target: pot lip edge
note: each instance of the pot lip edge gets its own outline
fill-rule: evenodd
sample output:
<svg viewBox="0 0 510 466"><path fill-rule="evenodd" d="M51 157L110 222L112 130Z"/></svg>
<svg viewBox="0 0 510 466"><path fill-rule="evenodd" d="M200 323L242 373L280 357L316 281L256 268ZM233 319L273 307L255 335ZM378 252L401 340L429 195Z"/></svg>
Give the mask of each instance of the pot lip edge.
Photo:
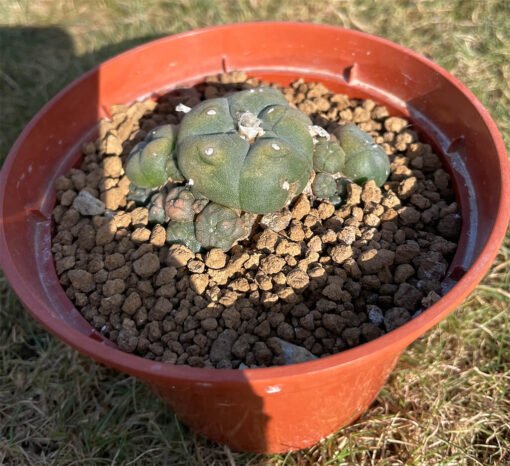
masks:
<svg viewBox="0 0 510 466"><path fill-rule="evenodd" d="M125 372L144 378L159 377L180 383L185 382L208 383L247 383L261 385L271 385L275 382L334 370L340 367L362 363L364 359L375 356L383 351L396 353L406 348L409 344L451 312L473 291L490 267L505 237L507 226L510 219L510 165L503 140L490 114L471 91L460 81L433 61L412 50L376 35L332 25L293 21L256 21L209 26L162 37L130 49L107 60L81 75L66 86L41 108L23 130L8 153L0 174L0 198L6 184L3 180L13 163L14 156L26 136L53 105L72 88L95 73L107 63L112 65L115 60L136 50L157 45L157 43L224 29L268 26L339 30L347 31L351 34L367 37L417 59L441 75L466 95L482 118L490 133L499 157L501 185L498 211L493 228L477 258L459 282L435 304L420 315L398 328L374 340L336 354L308 362L286 366L242 370L234 369L208 369L159 363L112 348L104 357L101 344L71 327L65 327L65 332L58 331L59 325L54 325L51 309L32 295L30 288L21 281L14 262L7 249L3 226L0 221L0 263L11 286L29 313L50 332L78 351L107 366L113 366ZM0 218L4 208L0 202Z"/></svg>

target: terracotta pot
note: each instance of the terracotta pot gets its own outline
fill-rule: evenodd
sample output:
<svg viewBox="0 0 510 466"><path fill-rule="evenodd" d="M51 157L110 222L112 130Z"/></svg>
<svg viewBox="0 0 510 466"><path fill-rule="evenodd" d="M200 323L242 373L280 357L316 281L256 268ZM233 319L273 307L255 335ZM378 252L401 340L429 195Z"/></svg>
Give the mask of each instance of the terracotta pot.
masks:
<svg viewBox="0 0 510 466"><path fill-rule="evenodd" d="M5 275L25 307L48 330L74 348L101 363L137 377L154 388L183 422L211 439L239 450L262 452L283 452L307 447L359 417L374 400L405 347L454 310L475 287L490 266L502 242L510 215L510 182L509 167L503 141L491 117L469 90L437 65L411 51L374 36L330 26L289 23L256 23L221 26L172 36L143 45L111 59L65 88L36 115L17 140L3 167L0 180L0 259ZM453 177L463 216L462 238L445 282L448 293L422 315L387 335L353 349L312 362L285 367L245 370L201 369L153 362L122 352L91 328L66 296L57 279L50 250L51 212L55 202L54 180L78 161L80 144L93 137L97 120L107 116L111 104L127 103L153 93L200 81L203 77L227 70L244 70L254 75L286 83L298 77L321 81L331 89L359 97L368 96L410 119L443 156Z"/></svg>

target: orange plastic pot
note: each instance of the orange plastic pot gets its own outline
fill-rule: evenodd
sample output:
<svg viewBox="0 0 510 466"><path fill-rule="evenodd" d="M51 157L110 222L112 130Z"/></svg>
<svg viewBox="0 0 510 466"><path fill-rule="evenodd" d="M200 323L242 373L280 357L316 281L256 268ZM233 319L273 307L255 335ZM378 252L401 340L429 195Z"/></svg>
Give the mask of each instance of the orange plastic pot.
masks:
<svg viewBox="0 0 510 466"><path fill-rule="evenodd" d="M102 64L60 92L31 121L13 147L0 174L0 259L5 275L25 307L51 333L94 360L134 376L152 386L184 423L211 439L238 450L262 452L282 452L304 448L353 421L365 411L380 390L405 347L454 310L475 287L490 266L502 242L510 215L510 173L503 141L491 117L469 90L437 65L409 50L374 36L330 26L289 23L256 23L221 26L167 37L128 51ZM206 76L228 70L240 70L284 83L299 77L324 82L330 89L358 97L369 97L390 107L397 114L407 116L442 155L453 177L464 220L459 247L445 281L446 295L420 316L387 335L353 349L312 362L284 367L243 370L212 370L154 362L122 352L91 328L66 296L57 279L51 255L51 212L55 202L54 181L78 161L80 145L93 136L98 119L107 117L111 105L131 101L180 86L196 83Z"/></svg>

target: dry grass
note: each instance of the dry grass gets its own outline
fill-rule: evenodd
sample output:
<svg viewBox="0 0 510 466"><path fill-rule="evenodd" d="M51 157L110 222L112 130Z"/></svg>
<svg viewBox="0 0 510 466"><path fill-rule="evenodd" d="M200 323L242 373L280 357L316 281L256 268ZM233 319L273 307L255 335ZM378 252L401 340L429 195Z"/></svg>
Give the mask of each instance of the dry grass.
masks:
<svg viewBox="0 0 510 466"><path fill-rule="evenodd" d="M283 456L259 456L233 453L221 446L210 443L186 430L140 383L90 362L45 333L24 312L0 275L0 465L123 465L266 464L285 465L326 464L429 465L510 465L510 290L510 238L506 241L490 274L457 312L417 342L404 355L393 376L370 410L354 425L334 435L310 449ZM242 0L237 2L198 0L170 1L114 0L0 0L0 116L0 161L23 126L44 102L67 82L106 57L154 37L211 24L258 19L303 20L332 23L376 33L429 55L464 81L489 109L510 143L510 5L506 0L406 1L340 1Z"/></svg>

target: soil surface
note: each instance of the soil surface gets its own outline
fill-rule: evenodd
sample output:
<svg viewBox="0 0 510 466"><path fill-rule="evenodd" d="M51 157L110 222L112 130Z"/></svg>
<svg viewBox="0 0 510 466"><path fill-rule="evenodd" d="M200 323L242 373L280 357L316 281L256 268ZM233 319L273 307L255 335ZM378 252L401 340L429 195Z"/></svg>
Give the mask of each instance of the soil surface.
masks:
<svg viewBox="0 0 510 466"><path fill-rule="evenodd" d="M456 249L462 223L447 171L429 145L421 142L411 123L402 118L391 116L386 108L370 100L359 100L331 92L321 84L297 81L281 89L291 103L310 116L315 124L327 129L334 125L353 121L382 145L392 161L390 178L381 189L370 182L362 186L348 184L345 203L339 207L301 195L286 212L265 217L250 237L226 253L217 249L195 254L182 245L167 245L165 227L148 223L148 209L128 199L129 183L122 166L130 149L158 124L178 123L184 115L174 109L181 103L191 107L205 99L220 96L228 92L261 85L261 81L237 72L211 78L194 88L176 90L158 99L113 107L111 120L100 122L98 140L84 145L81 165L56 181L57 203L53 213L55 228L52 247L58 277L68 296L92 326L124 350L153 360L199 367L233 368L263 367L288 363L289 347L302 360L330 355L377 338L414 318L441 297L441 282Z"/></svg>

